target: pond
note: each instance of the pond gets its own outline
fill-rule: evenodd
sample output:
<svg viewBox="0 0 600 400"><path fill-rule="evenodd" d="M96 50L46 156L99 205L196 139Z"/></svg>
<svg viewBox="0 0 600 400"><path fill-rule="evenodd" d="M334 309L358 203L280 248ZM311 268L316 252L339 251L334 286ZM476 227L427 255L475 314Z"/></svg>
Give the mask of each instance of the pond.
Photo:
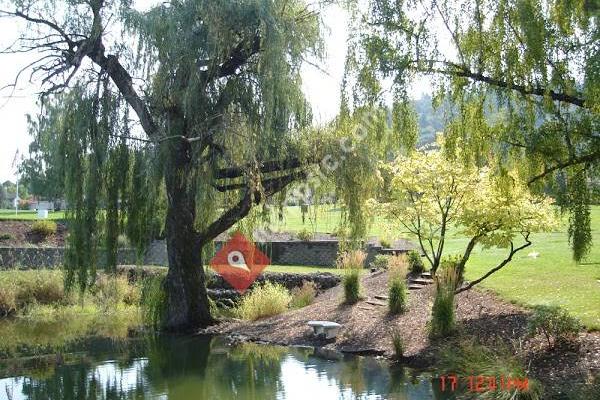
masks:
<svg viewBox="0 0 600 400"><path fill-rule="evenodd" d="M350 356L311 348L289 348L248 343L230 347L221 337L181 337L173 336L151 337L139 336L124 338L90 337L77 340L46 356L17 357L0 359L0 399L12 400L31 399L167 399L171 400L192 399L442 399L435 383L430 374L391 365L388 361L369 357Z"/></svg>

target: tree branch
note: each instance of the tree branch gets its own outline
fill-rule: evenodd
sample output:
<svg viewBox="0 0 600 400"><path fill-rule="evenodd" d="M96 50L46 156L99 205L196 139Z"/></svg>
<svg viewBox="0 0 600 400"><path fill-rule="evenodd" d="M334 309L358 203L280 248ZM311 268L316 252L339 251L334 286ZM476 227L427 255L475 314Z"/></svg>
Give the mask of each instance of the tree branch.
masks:
<svg viewBox="0 0 600 400"><path fill-rule="evenodd" d="M481 277L471 282L467 285L460 288L455 291L455 295L470 289L484 280L496 272L501 269L510 262L515 254L520 251L530 246L532 243L529 239L529 232L523 235L526 243L519 247L515 248L513 242L511 242L511 249L509 255L499 264L495 267L490 270L485 274Z"/></svg>
<svg viewBox="0 0 600 400"><path fill-rule="evenodd" d="M528 184L532 184L537 181L543 178L549 174L555 171L571 166L594 161L600 160L600 151L598 151L584 156L572 158L566 161L557 164L551 167L546 167L543 172L533 177L529 180Z"/></svg>
<svg viewBox="0 0 600 400"><path fill-rule="evenodd" d="M550 96L552 100L566 103L578 106L584 108L589 108L585 103L584 99L580 93L573 95L555 91L539 85L529 87L524 85L517 84L490 77L481 73L473 72L466 66L442 60L415 60L411 62L418 65L423 62L433 64L442 64L447 68L434 68L430 66L423 68L416 67L416 71L427 73L438 73L444 75L462 77L470 79L474 81L486 83L493 86L516 91L523 95Z"/></svg>
<svg viewBox="0 0 600 400"><path fill-rule="evenodd" d="M302 160L298 158L291 158L283 160L278 160L266 161L259 163L260 167L260 172L265 173L276 172L305 167L318 162L318 160L314 159ZM242 177L245 171L252 168L252 165L248 165L244 167L239 166L222 169L216 172L215 179L232 179Z"/></svg>
<svg viewBox="0 0 600 400"><path fill-rule="evenodd" d="M252 203L259 204L263 197L269 197L283 189L296 180L306 178L306 173L302 171L283 176L278 178L274 178L267 180L262 183L262 191L257 189L254 190L248 189L242 199L233 207L227 211L217 220L210 225L202 232L198 236L199 243L207 243L215 238L220 234L230 228L241 219L248 215L252 207Z"/></svg>

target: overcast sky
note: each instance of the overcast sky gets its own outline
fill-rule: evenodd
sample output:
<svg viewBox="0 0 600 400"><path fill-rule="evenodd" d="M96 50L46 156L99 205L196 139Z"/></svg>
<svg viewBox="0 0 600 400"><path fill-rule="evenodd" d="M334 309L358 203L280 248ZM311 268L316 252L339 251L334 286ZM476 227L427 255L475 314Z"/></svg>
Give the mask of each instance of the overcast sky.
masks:
<svg viewBox="0 0 600 400"><path fill-rule="evenodd" d="M340 85L343 74L346 46L348 18L344 10L335 5L326 10L324 16L327 32L325 32L327 57L318 68L306 64L302 72L304 92L312 105L316 122L325 122L330 120L338 113L340 101ZM36 115L36 92L40 88L34 84L28 84L28 73L24 76L18 88L9 99L11 92L5 89L0 94L0 130L2 139L0 143L0 182L10 179L14 181L15 169L12 165L17 149L22 157L27 157L29 144L31 140L27 132L26 114ZM0 87L12 82L20 68L33 60L32 55L14 54L0 54ZM20 23L11 19L0 19L0 46L4 48L17 38L20 31ZM149 0L137 0L138 4L146 5L156 2Z"/></svg>

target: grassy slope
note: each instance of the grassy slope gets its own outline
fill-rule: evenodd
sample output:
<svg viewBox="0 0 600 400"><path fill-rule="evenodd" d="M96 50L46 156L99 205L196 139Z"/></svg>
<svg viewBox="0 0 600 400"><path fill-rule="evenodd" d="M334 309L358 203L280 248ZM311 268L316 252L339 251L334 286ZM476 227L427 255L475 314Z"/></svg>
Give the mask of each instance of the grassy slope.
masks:
<svg viewBox="0 0 600 400"><path fill-rule="evenodd" d="M566 224L564 222L560 232L537 234L532 237L533 245L516 256L511 263L480 285L492 290L508 300L525 305L556 304L565 307L569 312L578 317L591 329L600 330L600 245L594 246L587 260L579 265L572 260L566 232ZM271 225L275 230L294 231L305 229L322 232L331 232L335 230L340 217L340 211L324 207L318 209L316 220L307 216L306 223L302 224L299 207L288 207L286 211L284 223L275 222ZM484 249L479 248L474 253L467 267L466 278L472 280L486 272L504 258L507 250L497 249ZM466 238L454 235L447 239L447 249L449 253L458 253L463 250L466 244ZM594 240L600 240L600 206L592 208L592 225ZM385 236L385 229L382 223L375 221L370 231L370 235ZM292 272L304 270L311 267L289 267ZM539 252L539 257L535 259L526 256L532 252ZM288 267L271 267L271 270L284 270Z"/></svg>

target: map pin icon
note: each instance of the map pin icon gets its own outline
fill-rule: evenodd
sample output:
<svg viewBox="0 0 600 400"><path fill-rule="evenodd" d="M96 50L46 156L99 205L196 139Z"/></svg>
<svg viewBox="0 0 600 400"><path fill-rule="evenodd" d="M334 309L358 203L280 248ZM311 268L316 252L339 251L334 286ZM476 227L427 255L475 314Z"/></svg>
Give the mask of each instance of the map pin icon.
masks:
<svg viewBox="0 0 600 400"><path fill-rule="evenodd" d="M244 255L239 251L230 251L232 252L228 253L227 259L228 263L231 267L241 269L250 272L250 270L247 265L245 261Z"/></svg>

